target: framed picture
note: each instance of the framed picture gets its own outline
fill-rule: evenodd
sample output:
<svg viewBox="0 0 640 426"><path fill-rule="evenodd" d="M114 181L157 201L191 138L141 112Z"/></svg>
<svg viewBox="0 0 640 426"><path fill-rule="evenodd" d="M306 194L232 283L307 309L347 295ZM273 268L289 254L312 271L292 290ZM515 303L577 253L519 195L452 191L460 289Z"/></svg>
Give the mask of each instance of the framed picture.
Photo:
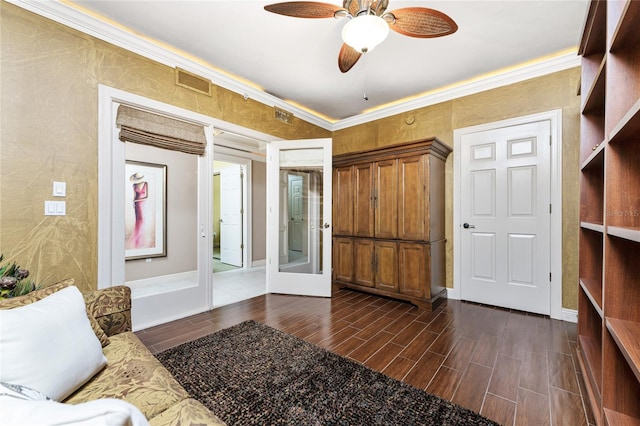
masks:
<svg viewBox="0 0 640 426"><path fill-rule="evenodd" d="M125 161L125 260L167 256L166 246L167 178L167 165L131 161Z"/></svg>

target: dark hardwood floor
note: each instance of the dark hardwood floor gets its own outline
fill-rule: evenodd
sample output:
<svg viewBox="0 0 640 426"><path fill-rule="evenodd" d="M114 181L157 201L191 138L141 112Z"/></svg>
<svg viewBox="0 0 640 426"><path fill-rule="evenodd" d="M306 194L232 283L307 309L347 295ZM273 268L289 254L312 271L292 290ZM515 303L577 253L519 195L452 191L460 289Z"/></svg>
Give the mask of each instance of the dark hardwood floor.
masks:
<svg viewBox="0 0 640 426"><path fill-rule="evenodd" d="M255 320L357 361L367 366L480 413L503 425L579 425L596 424L589 408L576 358L576 325L525 313L451 300L433 312L426 312L406 303L347 290L340 290L330 299L277 295L264 295L180 320L136 332L138 336L152 352L156 353L249 319Z"/></svg>

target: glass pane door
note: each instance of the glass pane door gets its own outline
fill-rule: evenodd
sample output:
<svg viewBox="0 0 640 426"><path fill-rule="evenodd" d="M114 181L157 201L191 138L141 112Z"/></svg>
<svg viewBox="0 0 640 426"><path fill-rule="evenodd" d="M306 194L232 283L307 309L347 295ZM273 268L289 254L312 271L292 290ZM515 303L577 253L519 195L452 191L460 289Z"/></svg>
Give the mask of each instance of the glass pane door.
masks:
<svg viewBox="0 0 640 426"><path fill-rule="evenodd" d="M273 142L269 147L268 163L269 175L268 180L270 209L269 214L269 274L268 278L270 291L280 293L330 296L330 273L331 263L330 254L331 234L330 225L327 219L331 217L331 139L290 141Z"/></svg>

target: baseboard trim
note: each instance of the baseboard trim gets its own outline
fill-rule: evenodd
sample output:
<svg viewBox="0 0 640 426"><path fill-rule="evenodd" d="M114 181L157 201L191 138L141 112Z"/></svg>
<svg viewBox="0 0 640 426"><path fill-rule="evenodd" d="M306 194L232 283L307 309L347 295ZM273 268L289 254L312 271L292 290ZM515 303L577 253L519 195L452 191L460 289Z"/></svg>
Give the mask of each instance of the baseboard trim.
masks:
<svg viewBox="0 0 640 426"><path fill-rule="evenodd" d="M460 293L457 289L453 288L447 288L447 298L450 299L456 300L460 300Z"/></svg>
<svg viewBox="0 0 640 426"><path fill-rule="evenodd" d="M578 317L578 311L576 310L563 308L562 311L562 321L574 323L577 323Z"/></svg>
<svg viewBox="0 0 640 426"><path fill-rule="evenodd" d="M578 314L577 310L562 308L561 320L566 322L577 323ZM457 289L453 288L447 288L447 298L454 300L460 300L460 293Z"/></svg>
<svg viewBox="0 0 640 426"><path fill-rule="evenodd" d="M198 270L179 273L132 281L127 281L125 284L131 288L132 294L132 299L136 299L166 293L182 290L198 286Z"/></svg>
<svg viewBox="0 0 640 426"><path fill-rule="evenodd" d="M252 260L251 263L251 268L257 267L261 267L266 265L266 259L261 259L257 260Z"/></svg>

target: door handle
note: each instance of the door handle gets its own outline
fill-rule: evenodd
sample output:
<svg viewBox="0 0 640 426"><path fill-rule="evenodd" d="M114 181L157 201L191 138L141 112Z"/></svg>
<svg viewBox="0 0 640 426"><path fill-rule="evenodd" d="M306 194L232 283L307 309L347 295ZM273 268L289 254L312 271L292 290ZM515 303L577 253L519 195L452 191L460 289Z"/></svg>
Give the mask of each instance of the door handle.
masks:
<svg viewBox="0 0 640 426"><path fill-rule="evenodd" d="M468 223L464 223L463 226L463 228L467 229L471 228L475 228L475 225L471 225Z"/></svg>
<svg viewBox="0 0 640 426"><path fill-rule="evenodd" d="M330 227L330 224L326 223L325 222L323 226L325 229Z"/></svg>

